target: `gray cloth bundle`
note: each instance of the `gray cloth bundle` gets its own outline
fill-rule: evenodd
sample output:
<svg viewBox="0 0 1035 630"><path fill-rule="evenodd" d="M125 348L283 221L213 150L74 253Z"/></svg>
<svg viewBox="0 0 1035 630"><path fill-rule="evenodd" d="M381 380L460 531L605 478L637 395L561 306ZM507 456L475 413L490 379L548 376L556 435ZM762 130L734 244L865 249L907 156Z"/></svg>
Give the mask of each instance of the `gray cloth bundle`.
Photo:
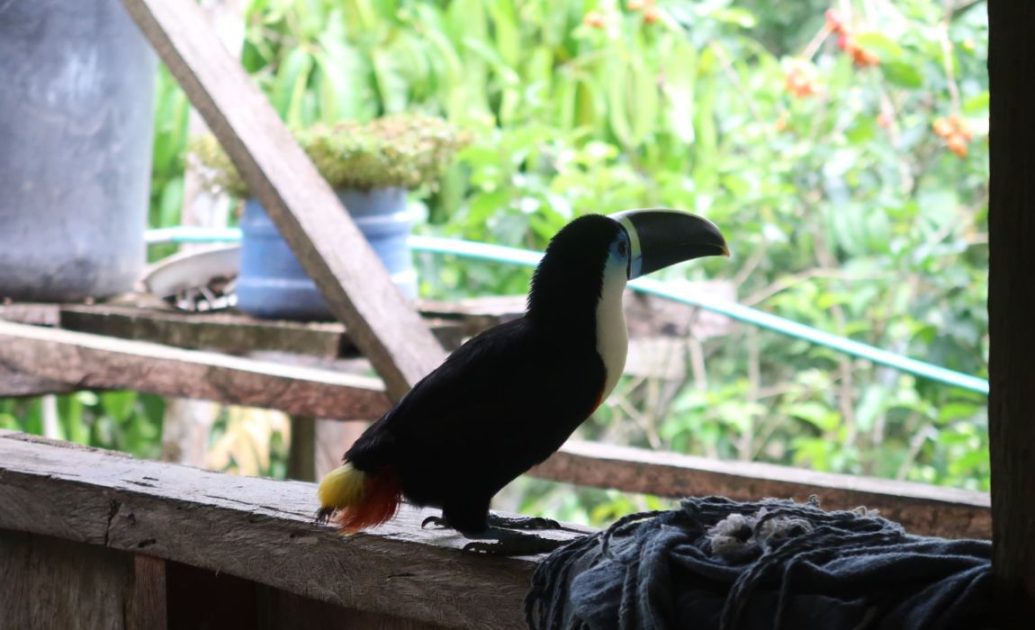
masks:
<svg viewBox="0 0 1035 630"><path fill-rule="evenodd" d="M906 534L900 525L865 510L825 512L813 500L806 504L774 499L746 504L714 497L685 499L680 510L630 515L604 531L575 541L555 551L537 567L525 605L529 627L539 629L763 629L971 629L993 627L989 590L991 545L988 541L939 539Z"/></svg>

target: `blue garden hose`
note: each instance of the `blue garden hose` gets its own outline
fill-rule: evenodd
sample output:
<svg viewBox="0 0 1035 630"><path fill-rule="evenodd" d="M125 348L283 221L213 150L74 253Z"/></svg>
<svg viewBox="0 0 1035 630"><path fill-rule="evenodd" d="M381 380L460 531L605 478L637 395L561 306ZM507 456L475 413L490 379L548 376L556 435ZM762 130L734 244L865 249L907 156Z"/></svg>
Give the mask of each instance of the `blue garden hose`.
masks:
<svg viewBox="0 0 1035 630"><path fill-rule="evenodd" d="M701 295L692 294L687 291L650 278L641 278L630 282L630 287L637 291L697 307L797 339L802 339L833 350L931 380L987 395L989 391L988 380L934 365L836 335L746 306ZM407 242L416 251L453 255L487 261L531 267L536 266L542 256L541 252L468 241L424 236L411 236ZM196 243L240 241L240 231L234 228L195 228L181 227L148 230L146 240L150 244L167 242Z"/></svg>

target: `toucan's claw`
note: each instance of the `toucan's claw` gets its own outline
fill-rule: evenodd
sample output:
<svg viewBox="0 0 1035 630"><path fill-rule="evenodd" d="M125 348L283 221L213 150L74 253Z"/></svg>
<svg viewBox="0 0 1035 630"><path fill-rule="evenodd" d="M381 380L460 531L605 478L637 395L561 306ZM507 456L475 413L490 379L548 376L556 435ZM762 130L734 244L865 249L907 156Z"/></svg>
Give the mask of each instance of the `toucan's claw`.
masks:
<svg viewBox="0 0 1035 630"><path fill-rule="evenodd" d="M509 556L532 556L551 552L567 543L567 540L557 540L535 535L505 530L490 530L485 539L473 541L464 545L463 551L488 555Z"/></svg>
<svg viewBox="0 0 1035 630"><path fill-rule="evenodd" d="M429 525L433 525L438 528L448 528L450 527L444 518L436 516L428 516L422 521L421 525L421 529L425 529Z"/></svg>
<svg viewBox="0 0 1035 630"><path fill-rule="evenodd" d="M540 517L506 517L490 513L488 519L488 524L491 526L510 529L527 531L542 530L561 529L561 525L556 520Z"/></svg>
<svg viewBox="0 0 1035 630"><path fill-rule="evenodd" d="M321 524L329 522L331 518L335 511L335 508L331 507L322 507L315 513L315 521Z"/></svg>

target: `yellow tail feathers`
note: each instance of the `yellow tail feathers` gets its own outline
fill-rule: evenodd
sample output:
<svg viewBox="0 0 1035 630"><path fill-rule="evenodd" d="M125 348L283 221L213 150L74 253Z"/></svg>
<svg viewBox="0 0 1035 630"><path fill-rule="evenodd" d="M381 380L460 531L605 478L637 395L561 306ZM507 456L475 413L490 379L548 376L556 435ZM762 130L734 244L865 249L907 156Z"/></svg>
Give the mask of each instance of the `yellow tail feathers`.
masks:
<svg viewBox="0 0 1035 630"><path fill-rule="evenodd" d="M324 475L318 490L318 496L322 510L330 511L345 508L359 504L363 497L366 474L356 469L348 462Z"/></svg>
<svg viewBox="0 0 1035 630"><path fill-rule="evenodd" d="M386 522L395 514L402 498L402 489L398 478L391 470L383 470L376 473L367 473L354 467L348 461L344 465L328 473L321 482L317 493L321 506L317 520L334 522L344 533L352 533Z"/></svg>

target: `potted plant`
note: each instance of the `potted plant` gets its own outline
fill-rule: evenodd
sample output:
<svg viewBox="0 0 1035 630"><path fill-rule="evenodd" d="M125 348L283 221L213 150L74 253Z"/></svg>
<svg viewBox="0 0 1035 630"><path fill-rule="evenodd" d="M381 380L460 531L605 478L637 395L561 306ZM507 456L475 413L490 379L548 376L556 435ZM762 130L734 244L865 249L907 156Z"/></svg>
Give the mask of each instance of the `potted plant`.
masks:
<svg viewBox="0 0 1035 630"><path fill-rule="evenodd" d="M412 223L406 200L407 190L432 191L457 150L468 142L466 134L439 118L420 115L391 115L368 123L348 122L315 126L294 132L296 139L337 194L402 291L415 298L417 282L406 240ZM247 200L241 221L242 235L241 269L236 288L239 309L257 317L311 320L334 318L324 300L256 199L250 196L246 186L215 139L209 135L193 145L192 153L201 164L208 189L221 190Z"/></svg>

